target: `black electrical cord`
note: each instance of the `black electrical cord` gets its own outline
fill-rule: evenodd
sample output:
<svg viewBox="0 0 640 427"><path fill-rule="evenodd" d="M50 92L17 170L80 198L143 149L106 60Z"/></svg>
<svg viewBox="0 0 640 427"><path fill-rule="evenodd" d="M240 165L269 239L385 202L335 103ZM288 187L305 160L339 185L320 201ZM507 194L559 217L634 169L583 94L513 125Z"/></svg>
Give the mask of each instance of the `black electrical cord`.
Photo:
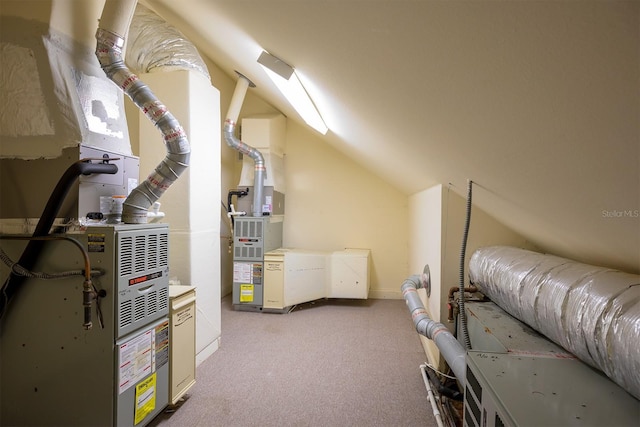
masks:
<svg viewBox="0 0 640 427"><path fill-rule="evenodd" d="M78 176L96 174L115 174L118 170L117 165L105 163L105 159L99 159L102 163L93 163L88 159L83 159L74 163L65 171L52 192L34 231L32 237L42 237L48 235L51 228L63 203L65 198ZM26 278L15 274L11 273L0 289L0 319L2 319L9 303ZM19 259L17 263L28 270L32 270L38 259L44 244L43 240L30 240Z"/></svg>
<svg viewBox="0 0 640 427"><path fill-rule="evenodd" d="M430 369L425 370L429 379L430 379L433 384L438 392L442 395L454 400L459 401L463 401L464 395L459 390L448 387L443 384L434 372Z"/></svg>

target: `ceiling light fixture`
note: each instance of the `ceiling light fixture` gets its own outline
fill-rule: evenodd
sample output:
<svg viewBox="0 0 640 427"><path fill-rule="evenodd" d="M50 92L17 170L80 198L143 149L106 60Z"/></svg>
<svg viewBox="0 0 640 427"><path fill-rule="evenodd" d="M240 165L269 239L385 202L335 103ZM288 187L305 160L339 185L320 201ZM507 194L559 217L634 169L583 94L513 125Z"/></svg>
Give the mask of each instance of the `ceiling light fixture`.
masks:
<svg viewBox="0 0 640 427"><path fill-rule="evenodd" d="M289 102L296 110L307 124L322 134L326 134L328 129L310 97L302 85L296 74L295 69L280 59L264 51L263 51L257 61L265 70L267 74Z"/></svg>

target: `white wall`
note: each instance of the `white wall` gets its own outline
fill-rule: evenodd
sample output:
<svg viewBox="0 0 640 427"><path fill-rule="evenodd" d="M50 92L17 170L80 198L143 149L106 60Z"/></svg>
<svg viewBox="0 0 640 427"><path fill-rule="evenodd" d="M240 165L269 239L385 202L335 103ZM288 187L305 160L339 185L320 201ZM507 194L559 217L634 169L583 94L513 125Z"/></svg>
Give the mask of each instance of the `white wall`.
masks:
<svg viewBox="0 0 640 427"><path fill-rule="evenodd" d="M443 215L442 185L437 185L409 197L409 263L410 275L423 273L425 264L429 266L431 289L430 298L424 289L417 290L427 310L432 318L439 319L441 310L440 304L442 289L442 247L443 235L442 231ZM420 336L423 347L429 359L437 364L439 359L439 351L433 342L424 336Z"/></svg>
<svg viewBox="0 0 640 427"><path fill-rule="evenodd" d="M218 348L221 331L220 283L220 232L219 211L220 189L218 185L220 178L220 108L219 93L202 74L192 71L173 71L138 75L147 84L158 98L176 118L187 134L191 148L190 165L159 200L161 209L166 215L163 221L169 224L170 248L170 275L185 285L196 286L196 343L197 361L201 362ZM150 121L139 111L138 129L130 122L130 133L138 135L140 150L140 181L144 180L163 159L167 153L161 134Z"/></svg>
<svg viewBox="0 0 640 427"><path fill-rule="evenodd" d="M423 270L424 264L428 263L430 267L432 288L430 298L422 291L421 296L426 308L432 318L446 325L453 331L453 324L447 321L448 292L450 288L459 286L460 257L466 212L466 199L460 196L450 187L438 185L431 188L414 194L409 197L409 252L411 274L420 274ZM509 245L534 250L538 249L521 236L497 221L476 206L472 206L470 225L465 255L465 286L469 284L467 266L470 258L476 249L483 246L498 245ZM437 365L441 363L437 349L431 340L422 339L423 346L430 360Z"/></svg>
<svg viewBox="0 0 640 427"><path fill-rule="evenodd" d="M442 185L437 185L431 188L415 194L409 197L409 275L421 274L425 265L429 265L432 289L428 309L431 315L440 319L440 305L434 302L440 301L442 264L442 242L443 238L442 227L443 222L442 213Z"/></svg>
<svg viewBox="0 0 640 427"><path fill-rule="evenodd" d="M407 199L405 195L333 148L320 139L315 131L288 119L285 149L285 182L286 190L283 246L314 250L333 251L349 247L371 249L371 283L370 298L401 298L400 288L401 282L407 275ZM231 188L237 188L242 165L237 152L221 142L222 175L221 182L221 196L226 204L227 191ZM231 292L232 266L232 256L227 252L228 226L221 208L221 283L222 295ZM207 61L212 81L221 94L221 112L225 117L236 82L220 71L217 66ZM258 97L249 88L240 113L239 122L242 118L279 111Z"/></svg>
<svg viewBox="0 0 640 427"><path fill-rule="evenodd" d="M366 248L371 250L371 269L370 298L401 298L400 286L408 272L407 211L407 199L405 195L322 141L314 131L289 120L287 124L287 137L285 163L286 173L286 212L284 226L284 246L289 247L326 251L340 250L346 248Z"/></svg>

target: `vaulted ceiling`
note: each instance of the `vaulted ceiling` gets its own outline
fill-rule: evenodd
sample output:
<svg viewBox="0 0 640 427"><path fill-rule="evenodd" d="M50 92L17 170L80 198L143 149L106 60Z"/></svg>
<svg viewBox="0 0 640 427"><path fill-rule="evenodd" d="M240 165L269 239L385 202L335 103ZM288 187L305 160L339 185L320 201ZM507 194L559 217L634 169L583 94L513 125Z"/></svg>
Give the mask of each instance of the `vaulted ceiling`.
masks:
<svg viewBox="0 0 640 427"><path fill-rule="evenodd" d="M550 2L389 0L140 0L180 30L208 57L230 76L239 70L258 85L252 90L291 119L301 121L255 62L263 49L294 65L330 129L323 141L367 167L408 195L441 183L464 195L468 178L476 183L473 203L549 252L592 263L640 273L640 2L554 1Z"/></svg>

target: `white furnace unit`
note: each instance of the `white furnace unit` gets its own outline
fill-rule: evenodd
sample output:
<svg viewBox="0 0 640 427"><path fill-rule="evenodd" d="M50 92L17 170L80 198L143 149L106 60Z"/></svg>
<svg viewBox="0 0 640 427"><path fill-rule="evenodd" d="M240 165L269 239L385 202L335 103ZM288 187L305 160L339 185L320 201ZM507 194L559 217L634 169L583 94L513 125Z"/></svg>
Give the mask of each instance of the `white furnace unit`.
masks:
<svg viewBox="0 0 640 427"><path fill-rule="evenodd" d="M167 404L169 391L169 344L168 229L166 224L122 225L88 227L80 232L69 232L63 236L76 239L89 254L92 270L99 269L104 273L92 280L98 291L105 293L99 300L99 313L93 308L93 327L87 331L83 327L83 308L82 304L83 276L71 276L56 280L28 279L22 283L1 320L1 402L0 425L50 425L81 426L94 425L123 427L147 425ZM68 241L45 241L43 250L34 270L48 273L83 269L81 252ZM2 240L2 248L11 259L17 260L27 242ZM8 276L8 268L2 264L2 280Z"/></svg>

